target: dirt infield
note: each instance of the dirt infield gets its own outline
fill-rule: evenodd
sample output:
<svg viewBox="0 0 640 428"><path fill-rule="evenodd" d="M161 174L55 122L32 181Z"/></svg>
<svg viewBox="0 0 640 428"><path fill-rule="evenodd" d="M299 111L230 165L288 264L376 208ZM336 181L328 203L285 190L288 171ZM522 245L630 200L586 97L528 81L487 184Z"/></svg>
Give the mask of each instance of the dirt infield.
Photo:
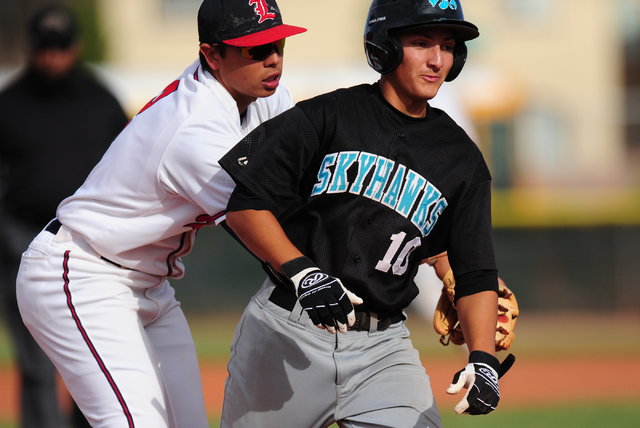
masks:
<svg viewBox="0 0 640 428"><path fill-rule="evenodd" d="M501 408L558 405L591 402L619 402L640 401L640 355L636 358L580 360L561 359L545 360L518 360L513 368L501 382ZM440 409L452 409L461 397L448 395L444 392L449 385L453 374L460 369L459 364L449 362L424 360L423 364L430 375L433 389ZM221 395L226 373L225 367L203 366L202 373L204 383L205 401L211 415L218 415L221 407L222 399Z"/></svg>
<svg viewBox="0 0 640 428"><path fill-rule="evenodd" d="M510 408L597 402L640 402L640 356L635 357L580 359L564 358L542 359L520 358L509 373L501 382L502 398L500 408ZM436 360L423 360L424 365L431 377L432 385L439 407L443 411L451 410L460 397L450 397L444 392L450 381L453 373L460 368L458 363ZM222 403L223 386L226 376L226 369L223 363L204 363L201 368L206 405L210 416L214 418L219 416ZM16 372L10 367L0 368L0 421L17 421L18 408L17 381ZM68 406L68 399L64 399L62 406Z"/></svg>

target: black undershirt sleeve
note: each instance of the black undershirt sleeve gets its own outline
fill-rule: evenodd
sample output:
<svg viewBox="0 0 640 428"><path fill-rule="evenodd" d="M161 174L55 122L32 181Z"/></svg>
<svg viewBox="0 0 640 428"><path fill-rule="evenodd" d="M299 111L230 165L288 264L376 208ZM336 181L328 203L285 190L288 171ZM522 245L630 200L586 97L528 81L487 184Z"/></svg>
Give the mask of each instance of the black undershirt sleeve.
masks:
<svg viewBox="0 0 640 428"><path fill-rule="evenodd" d="M472 271L455 277L455 301L462 297L478 293L484 291L492 290L498 293L498 274L497 270L479 270L477 271Z"/></svg>

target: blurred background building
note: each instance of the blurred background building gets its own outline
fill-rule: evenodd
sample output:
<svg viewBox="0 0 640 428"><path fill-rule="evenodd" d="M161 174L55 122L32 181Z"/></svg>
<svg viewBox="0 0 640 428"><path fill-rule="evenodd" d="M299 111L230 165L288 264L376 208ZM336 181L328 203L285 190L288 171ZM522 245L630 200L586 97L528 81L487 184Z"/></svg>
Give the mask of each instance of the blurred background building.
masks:
<svg viewBox="0 0 640 428"><path fill-rule="evenodd" d="M494 179L494 214L495 240L501 278L517 293L522 310L552 310L562 308L596 311L637 311L640 306L640 62L640 0L464 0L465 16L480 27L481 37L469 43L469 58L462 76L445 87L434 103L453 113L454 108L465 112L474 127L473 136L489 163ZM201 0L59 0L75 9L80 17L86 46L85 55L97 74L113 89L131 116L197 58L198 46L196 15ZM310 30L287 41L283 81L299 100L340 87L377 80L378 75L367 66L362 47L362 32L370 0L278 0L285 22L306 27ZM188 275L176 289L186 308L195 311L216 307L243 307L253 290L256 276L264 276L258 265L221 231L205 227L194 252L185 260ZM24 21L35 9L52 1L34 0L0 0L0 87L10 80L23 64Z"/></svg>

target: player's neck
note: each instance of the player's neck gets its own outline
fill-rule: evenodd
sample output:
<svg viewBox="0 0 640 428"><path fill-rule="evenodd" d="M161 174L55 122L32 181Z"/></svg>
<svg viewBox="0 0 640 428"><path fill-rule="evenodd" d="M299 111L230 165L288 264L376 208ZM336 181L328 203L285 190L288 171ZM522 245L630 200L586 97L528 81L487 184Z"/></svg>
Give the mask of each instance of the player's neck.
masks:
<svg viewBox="0 0 640 428"><path fill-rule="evenodd" d="M400 91L386 80L381 78L380 83L380 87L383 95L387 102L400 112L410 117L421 118L426 116L428 105L428 101L424 99L408 96Z"/></svg>

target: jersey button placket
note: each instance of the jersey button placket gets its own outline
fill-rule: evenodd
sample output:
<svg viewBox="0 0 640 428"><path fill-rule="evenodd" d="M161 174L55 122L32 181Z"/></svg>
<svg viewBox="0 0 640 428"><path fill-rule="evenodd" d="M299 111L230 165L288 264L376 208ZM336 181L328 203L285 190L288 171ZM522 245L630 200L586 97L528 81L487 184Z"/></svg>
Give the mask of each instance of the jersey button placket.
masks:
<svg viewBox="0 0 640 428"><path fill-rule="evenodd" d="M395 152L393 156L394 161L397 162L399 161L400 157L399 153ZM401 139L405 139L405 133L401 131L396 135Z"/></svg>

